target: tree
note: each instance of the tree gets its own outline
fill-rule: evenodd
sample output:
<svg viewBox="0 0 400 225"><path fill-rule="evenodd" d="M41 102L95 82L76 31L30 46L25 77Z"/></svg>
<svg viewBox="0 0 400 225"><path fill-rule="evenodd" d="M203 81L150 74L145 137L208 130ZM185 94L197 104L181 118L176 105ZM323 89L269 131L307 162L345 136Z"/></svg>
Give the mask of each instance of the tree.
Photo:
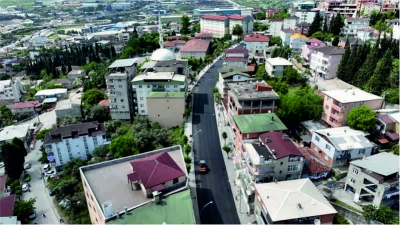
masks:
<svg viewBox="0 0 400 225"><path fill-rule="evenodd" d="M86 109L96 104L96 105L102 100L106 99L107 97L101 90L97 89L92 89L83 93L82 97L81 98L83 107Z"/></svg>
<svg viewBox="0 0 400 225"><path fill-rule="evenodd" d="M237 24L235 24L232 30L232 34L234 35L241 36L243 35L243 27L241 25Z"/></svg>
<svg viewBox="0 0 400 225"><path fill-rule="evenodd" d="M195 24L194 24L192 28L192 32L200 32L200 28L201 28L199 23Z"/></svg>
<svg viewBox="0 0 400 225"><path fill-rule="evenodd" d="M9 108L5 105L0 105L0 127L3 127L11 125L13 120L13 115L11 109Z"/></svg>
<svg viewBox="0 0 400 225"><path fill-rule="evenodd" d="M340 39L339 41L339 36L335 36L333 40L332 41L332 46L338 46Z"/></svg>
<svg viewBox="0 0 400 225"><path fill-rule="evenodd" d="M344 23L343 24L342 18L340 13L339 12L336 16L331 19L331 23L330 32L335 36L339 35L342 27L343 27Z"/></svg>
<svg viewBox="0 0 400 225"><path fill-rule="evenodd" d="M24 169L23 166L25 162L25 157L27 154L27 152L24 146L24 144L22 140L18 138L14 138L13 137L12 142L6 142L1 145L1 152L2 158L4 161L5 171L8 176L15 179L19 179Z"/></svg>
<svg viewBox="0 0 400 225"><path fill-rule="evenodd" d="M360 106L354 108L350 110L349 114L348 114L346 122L352 129L365 131L370 132L374 130L375 129L376 119L376 113L370 108L366 106Z"/></svg>
<svg viewBox="0 0 400 225"><path fill-rule="evenodd" d="M286 81L289 85L297 83L301 81L302 80L302 76L297 72L297 70L290 66L286 66L284 70L284 76L283 76Z"/></svg>
<svg viewBox="0 0 400 225"><path fill-rule="evenodd" d="M63 165L63 173L67 175L69 175L73 177L79 178L80 177L79 168L88 164L83 160L78 158L73 158L75 159L72 159Z"/></svg>
<svg viewBox="0 0 400 225"><path fill-rule="evenodd" d="M282 78L277 79L279 80L272 80L268 82L268 83L273 87L274 91L278 92L279 95L284 95L288 93L289 89L288 84L282 80Z"/></svg>
<svg viewBox="0 0 400 225"><path fill-rule="evenodd" d="M93 156L101 158L105 158L106 157L108 153L110 153L109 147L108 143L107 145L102 145L95 148L92 153L93 155Z"/></svg>
<svg viewBox="0 0 400 225"><path fill-rule="evenodd" d="M226 145L225 144L222 148L222 150L224 150L227 154L227 155L229 159L229 155L232 150L230 146Z"/></svg>
<svg viewBox="0 0 400 225"><path fill-rule="evenodd" d="M129 134L125 134L127 135L120 136L112 140L112 141L109 147L110 150L113 154L115 159L116 158L124 157L137 154L140 152L138 150L134 148L135 144L135 140L133 136L130 136Z"/></svg>
<svg viewBox="0 0 400 225"><path fill-rule="evenodd" d="M185 144L184 147L184 151L186 155L189 155L192 149L191 145L189 144Z"/></svg>
<svg viewBox="0 0 400 225"><path fill-rule="evenodd" d="M183 34L190 34L190 32L189 28L191 24L190 23L190 18L186 15L182 15L180 22L181 22L181 26L180 33Z"/></svg>
<svg viewBox="0 0 400 225"><path fill-rule="evenodd" d="M119 120L109 120L111 121L106 121L104 124L107 136L107 137L111 137L117 130L119 128L122 126L122 122Z"/></svg>
<svg viewBox="0 0 400 225"><path fill-rule="evenodd" d="M226 145L227 133L225 132L224 131L221 135L224 140L225 143L223 144Z"/></svg>
<svg viewBox="0 0 400 225"><path fill-rule="evenodd" d="M320 15L318 14L320 13L316 13L316 14L312 23L308 32L308 36L312 36L315 33L319 31L321 31L321 25L322 19Z"/></svg>
<svg viewBox="0 0 400 225"><path fill-rule="evenodd" d="M375 44L375 45L370 52L367 57L365 61L362 65L360 69L358 71L356 75L354 84L358 87L363 87L368 81L372 76L376 67L376 65L379 60L379 44Z"/></svg>
<svg viewBox="0 0 400 225"><path fill-rule="evenodd" d="M370 205L366 205L362 207L363 213L362 211L362 215L366 218L365 219L369 220L374 219L376 218L377 208L377 207L371 204Z"/></svg>
<svg viewBox="0 0 400 225"><path fill-rule="evenodd" d="M59 195L61 195L57 197L65 198L66 197L72 197L78 190L79 192L79 182L76 178L72 177L71 178L63 179L60 182L57 186L57 188L59 191Z"/></svg>
<svg viewBox="0 0 400 225"><path fill-rule="evenodd" d="M275 46L280 46L282 45L282 41L280 37L274 37L270 38L270 40L269 45L272 46L277 45Z"/></svg>
<svg viewBox="0 0 400 225"><path fill-rule="evenodd" d="M35 205L36 200L35 198L31 198L28 200L22 200L16 201L14 206L13 213L14 216L17 216L17 219L23 224L29 224L30 222L29 216L33 213L36 208Z"/></svg>
<svg viewBox="0 0 400 225"><path fill-rule="evenodd" d="M337 73L337 77L342 80L348 83L350 81L346 75L347 75L346 68L348 61L350 57L350 46L349 39L347 39L345 45L345 51L338 66Z"/></svg>
<svg viewBox="0 0 400 225"><path fill-rule="evenodd" d="M39 140L43 142L46 135L46 134L50 132L50 129L42 129L36 136L36 140Z"/></svg>
<svg viewBox="0 0 400 225"><path fill-rule="evenodd" d="M266 12L262 10L262 11L257 12L255 16L255 19L258 20L265 20L266 18Z"/></svg>
<svg viewBox="0 0 400 225"><path fill-rule="evenodd" d="M105 106L98 105L94 105L89 109L86 110L85 116L85 120L88 121L97 121L100 123L102 123L110 119L109 110L109 108Z"/></svg>
<svg viewBox="0 0 400 225"><path fill-rule="evenodd" d="M387 77L389 73L390 75L392 68L392 62L393 62L390 50L387 50L384 55L379 61L377 64L373 74L365 86L365 89L369 92L380 95L387 85Z"/></svg>

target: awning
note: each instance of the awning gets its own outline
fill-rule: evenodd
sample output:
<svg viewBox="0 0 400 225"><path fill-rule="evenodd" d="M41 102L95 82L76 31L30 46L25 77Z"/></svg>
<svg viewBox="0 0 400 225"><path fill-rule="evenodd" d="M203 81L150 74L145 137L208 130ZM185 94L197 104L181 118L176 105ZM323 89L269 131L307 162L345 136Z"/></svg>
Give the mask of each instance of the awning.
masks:
<svg viewBox="0 0 400 225"><path fill-rule="evenodd" d="M165 189L164 185L160 184L158 185L157 185L151 188L152 191L161 191Z"/></svg>
<svg viewBox="0 0 400 225"><path fill-rule="evenodd" d="M299 137L304 141L302 142L310 143L311 141L311 137L308 135L303 135Z"/></svg>
<svg viewBox="0 0 400 225"><path fill-rule="evenodd" d="M399 139L399 134L396 133L392 130L388 130L387 132L386 130L386 134L385 132L386 136L387 136L393 141L395 141Z"/></svg>
<svg viewBox="0 0 400 225"><path fill-rule="evenodd" d="M386 144L390 142L385 138L379 138L378 141L380 144Z"/></svg>

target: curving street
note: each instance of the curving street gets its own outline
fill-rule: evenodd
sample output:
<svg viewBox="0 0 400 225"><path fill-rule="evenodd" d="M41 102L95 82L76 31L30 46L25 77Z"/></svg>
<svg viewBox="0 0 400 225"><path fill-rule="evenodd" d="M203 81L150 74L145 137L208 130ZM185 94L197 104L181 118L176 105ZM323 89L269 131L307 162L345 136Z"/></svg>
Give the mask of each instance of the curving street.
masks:
<svg viewBox="0 0 400 225"><path fill-rule="evenodd" d="M198 82L198 86L193 88L193 116L192 120L193 130L193 145L194 157L197 198L200 219L202 224L240 224L240 223L226 169L224 159L222 154L220 140L215 116L214 101L212 90L216 83L216 79L218 75L218 69L222 67L223 60L219 60L206 72ZM200 160L205 160L210 170L207 174L198 174L198 164Z"/></svg>

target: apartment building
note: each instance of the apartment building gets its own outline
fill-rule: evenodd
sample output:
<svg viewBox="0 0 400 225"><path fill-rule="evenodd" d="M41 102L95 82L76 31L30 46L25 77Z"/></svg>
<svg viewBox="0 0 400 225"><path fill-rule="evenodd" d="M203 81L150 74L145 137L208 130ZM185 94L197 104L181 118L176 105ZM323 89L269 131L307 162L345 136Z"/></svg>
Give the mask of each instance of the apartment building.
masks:
<svg viewBox="0 0 400 225"><path fill-rule="evenodd" d="M20 78L15 78L17 79L13 79L0 81L0 100L11 100L15 102L20 102L20 100L22 96L22 92L23 90Z"/></svg>
<svg viewBox="0 0 400 225"><path fill-rule="evenodd" d="M337 212L333 206L329 202L322 194L316 186L307 178L303 179L266 183L260 184L255 184L255 214L257 224L333 224L334 216Z"/></svg>
<svg viewBox="0 0 400 225"><path fill-rule="evenodd" d="M196 39L192 39L185 43L185 44L180 50L180 56L183 57L191 58L191 57L204 60L207 54L209 54L210 50L210 45L211 41L207 40Z"/></svg>
<svg viewBox="0 0 400 225"><path fill-rule="evenodd" d="M282 43L283 46L289 46L290 44L290 38L292 34L293 36L293 34L301 32L299 29L282 29L280 32L280 36Z"/></svg>
<svg viewBox="0 0 400 225"><path fill-rule="evenodd" d="M344 20L345 25L341 28L341 34L345 36L352 36L357 35L357 31L360 29L367 28L369 27L369 18L360 18L346 17L345 22Z"/></svg>
<svg viewBox="0 0 400 225"><path fill-rule="evenodd" d="M392 29L392 35L393 39L395 39L399 40L400 38L400 19L394 19L392 20L388 20L385 22L389 23Z"/></svg>
<svg viewBox="0 0 400 225"><path fill-rule="evenodd" d="M86 74L84 70L71 70L68 74L68 78L70 81L74 81L77 78L81 78L85 76Z"/></svg>
<svg viewBox="0 0 400 225"><path fill-rule="evenodd" d="M245 49L234 48L232 49L228 49L224 51L224 56L223 61L224 59L224 65L228 66L232 66L244 68L247 68L249 57L249 50Z"/></svg>
<svg viewBox="0 0 400 225"><path fill-rule="evenodd" d="M291 16L289 17L284 19L283 24L283 29L294 29L296 28L296 24L300 23L299 22L299 17L295 16Z"/></svg>
<svg viewBox="0 0 400 225"><path fill-rule="evenodd" d="M354 1L357 5L357 9L360 10L361 10L362 6L368 4L376 4L379 2L376 0L356 0L351 2L354 3Z"/></svg>
<svg viewBox="0 0 400 225"><path fill-rule="evenodd" d="M26 113L27 114L32 115L40 111L41 103L40 103L36 101L30 101L26 102L22 102L16 103L12 105L11 109L14 115L22 113Z"/></svg>
<svg viewBox="0 0 400 225"><path fill-rule="evenodd" d="M43 143L50 162L54 165L57 170L61 170L63 165L72 159L78 158L86 160L88 156L92 154L93 150L97 147L106 143L106 132L103 124L95 122L87 122L85 123L61 126L53 128L46 135Z"/></svg>
<svg viewBox="0 0 400 225"><path fill-rule="evenodd" d="M346 121L349 111L355 107L363 105L369 107L374 110L381 109L384 101L382 97L374 95L359 89L354 89L350 90L342 90L322 91L323 96L324 94L323 113L321 119L325 122L332 127L338 127L346 125Z"/></svg>
<svg viewBox="0 0 400 225"><path fill-rule="evenodd" d="M281 33L282 27L283 29L283 24L284 20L279 18L275 19L273 19L269 21L270 26L269 29L269 34L273 37L279 37Z"/></svg>
<svg viewBox="0 0 400 225"><path fill-rule="evenodd" d="M252 16L238 15L230 15L229 17L228 15L229 21L229 34L232 34L234 26L238 24L239 25L241 26L243 30L243 34L245 35L253 32L253 27L254 23L253 20L254 20Z"/></svg>
<svg viewBox="0 0 400 225"><path fill-rule="evenodd" d="M222 98L224 99L224 104L227 103L229 86L228 84L230 83L245 82L253 79L252 78L248 73L247 68L246 69L241 67L229 66L224 66L218 70L219 72L219 78L216 85Z"/></svg>
<svg viewBox="0 0 400 225"><path fill-rule="evenodd" d="M249 50L250 58L254 58L257 62L258 63L264 63L265 60L264 55L265 48L269 46L269 38L266 36L259 34L254 34L256 35L251 35L244 38L244 40L245 48Z"/></svg>
<svg viewBox="0 0 400 225"><path fill-rule="evenodd" d="M399 0L383 0L381 11L381 12L385 13L383 12L391 11L395 11L399 9Z"/></svg>
<svg viewBox="0 0 400 225"><path fill-rule="evenodd" d="M266 11L266 18L270 18L274 15L279 13L280 11L280 9L271 8L267 8Z"/></svg>
<svg viewBox="0 0 400 225"><path fill-rule="evenodd" d="M1 144L5 142L12 142L13 138L18 138L23 141L25 149L29 149L32 138L36 128L34 124L20 124L18 125L14 125L3 127L0 131L0 151L1 149Z"/></svg>
<svg viewBox="0 0 400 225"><path fill-rule="evenodd" d="M358 204L366 205L367 204L372 204L379 208L381 205L392 206L398 205L399 201L399 186L400 156L389 153L383 152L378 154L362 158L362 159L351 161L346 178L345 190L350 190L354 195L353 201Z"/></svg>
<svg viewBox="0 0 400 225"><path fill-rule="evenodd" d="M357 4L350 4L342 3L332 9L332 12L339 13L342 15L344 15L346 17L351 17L355 18L357 15L358 10L357 9Z"/></svg>
<svg viewBox="0 0 400 225"><path fill-rule="evenodd" d="M302 57L308 61L312 60L311 59L311 53L313 53L315 48L324 47L328 46L326 44L326 43L318 39L314 38L311 39L307 40L306 40L305 44L302 46L301 53L301 57Z"/></svg>
<svg viewBox="0 0 400 225"><path fill-rule="evenodd" d="M266 59L265 64L265 68L268 75L276 78L285 76L284 75L284 71L286 67L293 66L293 64L289 61L286 59L279 57L275 58L270 58Z"/></svg>
<svg viewBox="0 0 400 225"><path fill-rule="evenodd" d="M326 47L314 48L312 54L311 52L310 70L313 75L316 76L320 77L324 79L332 79L336 77L337 69L343 54L344 54L345 50L342 48L337 47L333 46L330 46Z"/></svg>
<svg viewBox="0 0 400 225"><path fill-rule="evenodd" d="M139 62L137 58L131 58L127 59L117 60L109 66L109 70L106 76L105 76L108 93L109 93L110 111L112 119L130 122L133 120L134 112L134 106L132 96L132 87L130 83L133 77L135 77L137 73L137 65Z"/></svg>
<svg viewBox="0 0 400 225"><path fill-rule="evenodd" d="M272 89L272 86L270 86L264 82L259 83L255 82L248 81L244 82L229 83L228 97L227 101L228 107L227 112L228 110L229 115L258 114L276 112L279 99L279 95Z"/></svg>
<svg viewBox="0 0 400 225"><path fill-rule="evenodd" d="M373 40L376 41L379 37L379 31L373 28L369 27L365 28L361 28L357 30L357 32L356 36L358 40L365 42L369 40Z"/></svg>
<svg viewBox="0 0 400 225"><path fill-rule="evenodd" d="M64 88L60 88L56 89L50 89L42 90L38 91L35 95L36 100L41 103L54 103L60 100L68 97L68 90Z"/></svg>
<svg viewBox="0 0 400 225"><path fill-rule="evenodd" d="M229 19L227 16L209 15L203 15L200 20L200 29L201 33L211 33L216 37L222 37L229 33Z"/></svg>
<svg viewBox="0 0 400 225"><path fill-rule="evenodd" d="M144 153L86 166L79 168L80 172L88 209L92 224L139 224L143 223L150 224L156 224L160 221L170 224L176 224L180 223L191 224L195 224L193 205L188 188L188 177L182 150L180 146L174 146L167 148L151 151ZM163 204L160 204L162 199Z"/></svg>
<svg viewBox="0 0 400 225"><path fill-rule="evenodd" d="M187 92L188 60L177 60L172 52L166 49L157 49L152 55L149 62L146 62L141 68L140 74L131 81L135 105L135 110L136 114L149 116L149 118L153 118L155 122L169 126L172 124L176 126L180 125L184 120L184 115L185 103ZM160 112L159 108L153 105L155 101L160 103L159 107L165 108L166 109ZM170 118L170 115L175 115L175 118ZM164 104L160 104L163 100ZM159 99L164 97L164 100Z"/></svg>
<svg viewBox="0 0 400 225"><path fill-rule="evenodd" d="M372 12L376 10L377 11L381 11L381 5L377 3L365 3L361 5L361 10L359 11L362 11L364 16L369 15L371 15Z"/></svg>
<svg viewBox="0 0 400 225"><path fill-rule="evenodd" d="M294 16L298 17L298 23L306 23L311 24L313 21L316 15L319 14L319 10L313 9L305 9L303 10L297 10L294 12Z"/></svg>
<svg viewBox="0 0 400 225"><path fill-rule="evenodd" d="M343 166L347 166L350 161L356 159L371 155L374 146L366 137L368 133L362 131L351 129L350 127L344 126L345 127L340 127L323 129L314 131L312 135L311 142L311 151L316 151L320 160L326 163L330 168Z"/></svg>
<svg viewBox="0 0 400 225"><path fill-rule="evenodd" d="M292 50L293 53L301 53L302 48L305 44L308 39L306 36L300 33L296 33L290 36L290 41L289 45Z"/></svg>
<svg viewBox="0 0 400 225"><path fill-rule="evenodd" d="M389 113L385 114L380 112L377 116L377 127L376 131L380 133L380 134L384 134L384 137L393 142L397 142L399 140L400 126L400 112L395 112L393 113Z"/></svg>

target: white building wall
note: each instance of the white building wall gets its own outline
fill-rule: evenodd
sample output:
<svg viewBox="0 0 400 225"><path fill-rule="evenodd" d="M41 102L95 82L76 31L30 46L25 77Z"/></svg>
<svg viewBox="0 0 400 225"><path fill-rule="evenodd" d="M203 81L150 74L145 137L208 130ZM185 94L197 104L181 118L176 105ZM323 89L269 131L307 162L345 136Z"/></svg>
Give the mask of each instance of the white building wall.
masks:
<svg viewBox="0 0 400 225"><path fill-rule="evenodd" d="M327 65L323 65L323 61L329 61L329 59L325 57L324 56L321 52L313 52L312 54L311 52L310 69L326 74L327 70Z"/></svg>
<svg viewBox="0 0 400 225"><path fill-rule="evenodd" d="M308 39L302 38L298 38L291 40L290 45L290 47L294 53L301 53L302 48L305 43Z"/></svg>
<svg viewBox="0 0 400 225"><path fill-rule="evenodd" d="M188 58L190 57L200 59L201 57L204 61L205 55L206 57L206 52L180 52L180 56L183 57L188 57Z"/></svg>
<svg viewBox="0 0 400 225"><path fill-rule="evenodd" d="M298 19L284 19L283 25L283 29L294 29L296 28L297 20Z"/></svg>
<svg viewBox="0 0 400 225"><path fill-rule="evenodd" d="M268 76L277 77L282 77L284 72L284 66L282 65L274 65L270 64L268 60L266 60L265 66L266 72L270 75Z"/></svg>
<svg viewBox="0 0 400 225"><path fill-rule="evenodd" d="M291 37L292 33L286 33L282 31L280 31L280 37L282 41L282 45L285 46L289 46L290 44L290 35Z"/></svg>
<svg viewBox="0 0 400 225"><path fill-rule="evenodd" d="M216 36L218 37L222 37L226 34L228 34L228 30L226 26L226 21L212 20L205 19L201 19L200 22L200 28L202 33L211 33Z"/></svg>
<svg viewBox="0 0 400 225"><path fill-rule="evenodd" d="M345 24L343 28L342 33L344 35L356 35L358 30L359 29L364 28L368 28L369 26L369 21L361 21L357 20L351 21L352 20L348 21L345 18Z"/></svg>
<svg viewBox="0 0 400 225"><path fill-rule="evenodd" d="M265 48L269 46L269 42L244 42L246 46L246 50L247 48L249 51L249 53L254 53L252 54L256 53L257 50L259 54L263 52Z"/></svg>
<svg viewBox="0 0 400 225"><path fill-rule="evenodd" d="M281 31L283 26L283 21L271 21L270 24L269 33L270 33L272 37L279 37L281 35Z"/></svg>
<svg viewBox="0 0 400 225"><path fill-rule="evenodd" d="M400 24L398 21L397 24L392 25L393 38L399 40L400 38Z"/></svg>
<svg viewBox="0 0 400 225"><path fill-rule="evenodd" d="M318 12L319 11L297 11L293 14L298 17L299 17L299 21L298 21L299 23L303 22L311 24L313 21L315 17Z"/></svg>

